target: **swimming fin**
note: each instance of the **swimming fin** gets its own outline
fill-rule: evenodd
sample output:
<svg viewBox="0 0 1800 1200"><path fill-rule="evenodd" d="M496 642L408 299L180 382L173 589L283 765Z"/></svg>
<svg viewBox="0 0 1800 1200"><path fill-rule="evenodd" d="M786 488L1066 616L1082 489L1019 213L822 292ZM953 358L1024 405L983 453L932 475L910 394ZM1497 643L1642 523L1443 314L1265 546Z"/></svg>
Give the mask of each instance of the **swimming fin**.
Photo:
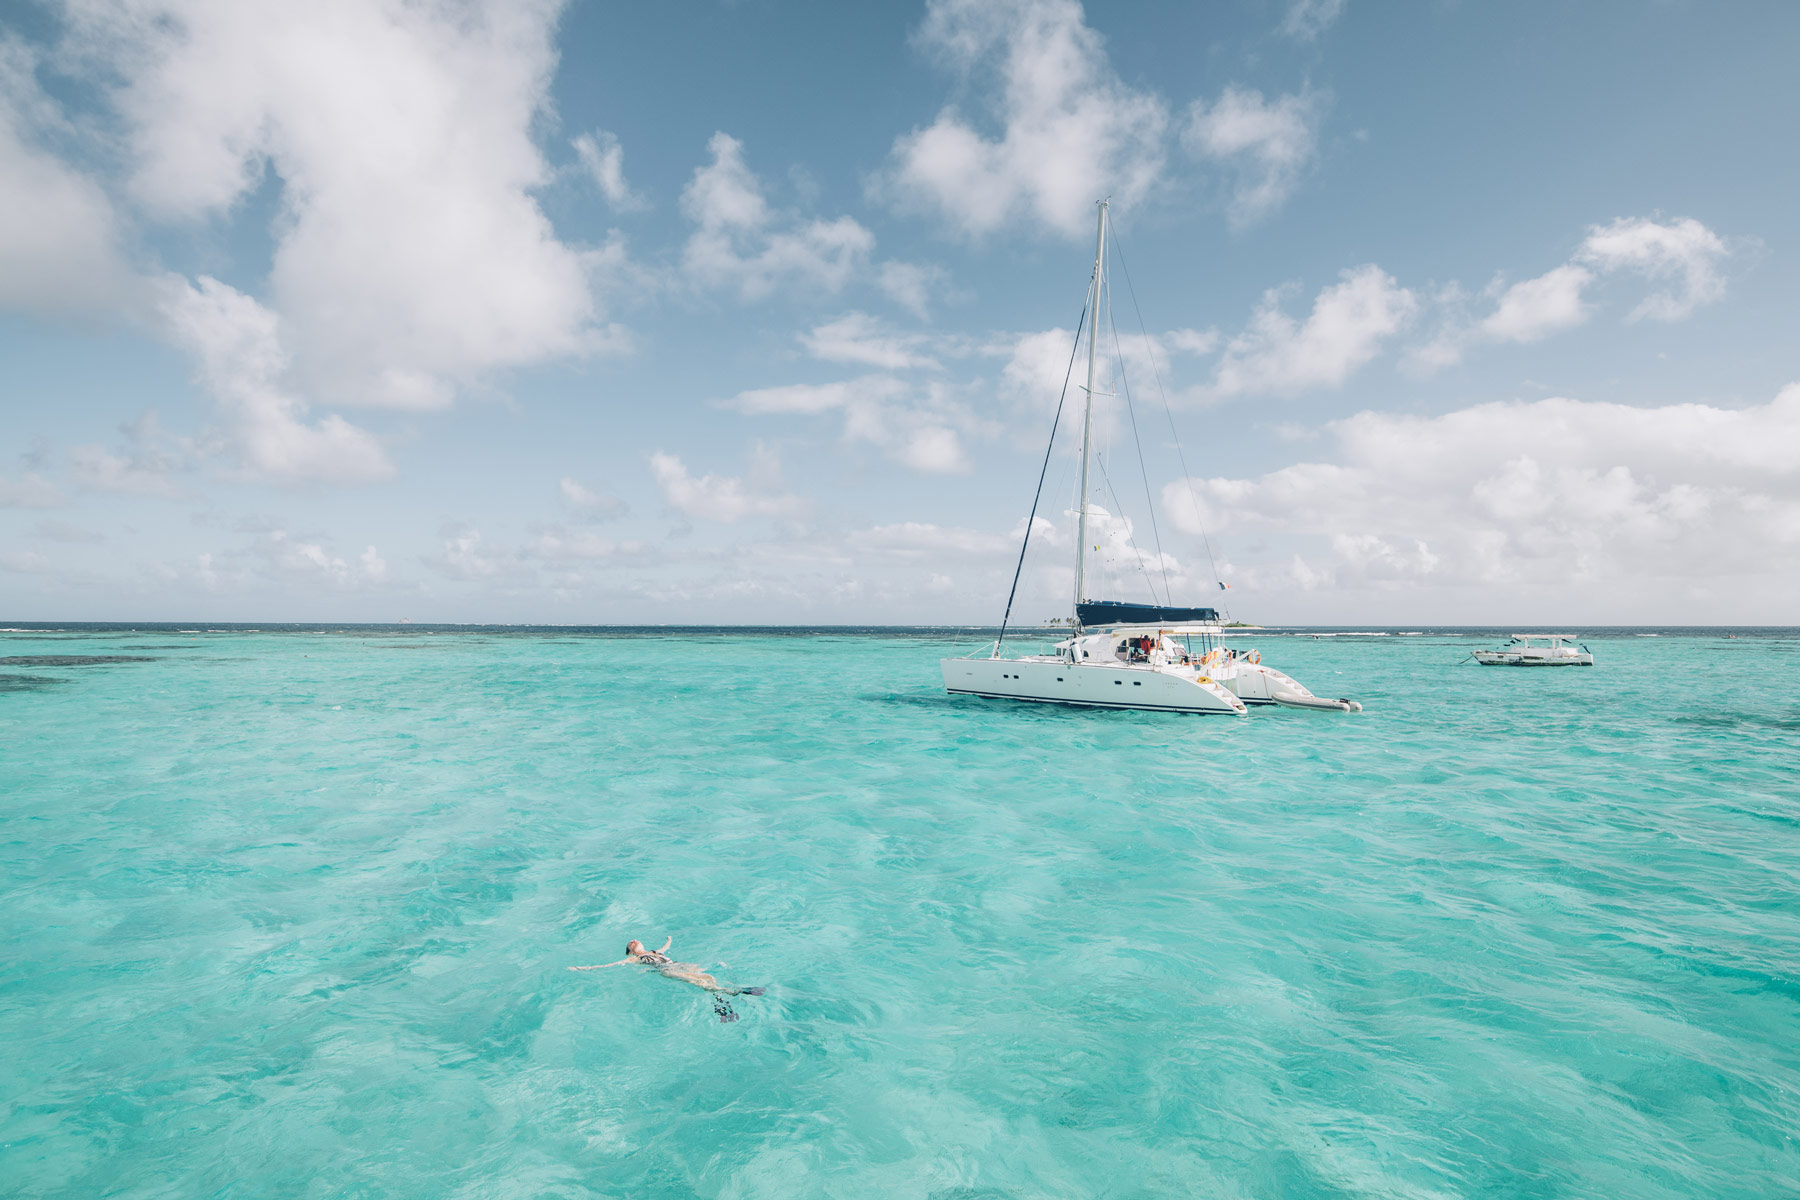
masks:
<svg viewBox="0 0 1800 1200"><path fill-rule="evenodd" d="M748 987L739 989L739 994L754 996L761 996L766 992L766 987Z"/></svg>

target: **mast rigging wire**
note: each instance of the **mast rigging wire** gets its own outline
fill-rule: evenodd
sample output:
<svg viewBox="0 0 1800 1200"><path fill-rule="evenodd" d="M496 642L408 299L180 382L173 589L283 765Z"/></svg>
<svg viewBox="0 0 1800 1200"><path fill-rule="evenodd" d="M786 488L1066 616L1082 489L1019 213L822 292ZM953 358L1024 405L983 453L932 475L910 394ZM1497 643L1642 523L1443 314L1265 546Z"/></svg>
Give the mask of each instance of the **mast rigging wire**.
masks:
<svg viewBox="0 0 1800 1200"><path fill-rule="evenodd" d="M1172 586L1169 581L1167 561L1160 544L1160 535L1155 515L1155 505L1147 475L1147 464L1143 454L1129 391L1128 377L1114 319L1112 307L1109 303L1107 313L1115 348L1115 361L1121 385L1121 393L1126 402L1146 495L1147 509L1152 527L1154 543L1157 550L1168 603L1172 605ZM1153 584L1151 591L1153 601L1155 596ZM1110 286L1107 293L1110 300Z"/></svg>
<svg viewBox="0 0 1800 1200"><path fill-rule="evenodd" d="M1090 298L1084 298L1084 305L1072 345L1071 354L1055 416L1032 506L1024 532L1021 549L1002 622L992 657L998 658L1008 624L1040 500L1045 477L1054 445L1056 433L1065 402L1073 365L1091 302ZM1089 294L1093 291L1090 278Z"/></svg>
<svg viewBox="0 0 1800 1200"><path fill-rule="evenodd" d="M1193 488L1192 477L1188 469L1180 440L1152 352L1148 357L1161 398L1182 469L1184 482L1190 495L1190 503L1203 540L1215 581L1223 592L1223 584L1217 568L1216 561ZM1151 351L1147 327L1144 323L1122 247L1122 243L1115 226L1113 244L1122 270L1127 280L1128 291L1139 319L1147 350Z"/></svg>
<svg viewBox="0 0 1800 1200"><path fill-rule="evenodd" d="M1125 522L1127 539L1145 580L1153 602L1157 602L1154 584L1143 561L1142 550L1136 546L1128 521ZM1112 498L1116 510L1120 515L1120 520L1124 521L1122 503L1119 499L1105 467L1103 455L1096 455L1095 459L1108 493ZM1172 597L1164 602L1172 604Z"/></svg>

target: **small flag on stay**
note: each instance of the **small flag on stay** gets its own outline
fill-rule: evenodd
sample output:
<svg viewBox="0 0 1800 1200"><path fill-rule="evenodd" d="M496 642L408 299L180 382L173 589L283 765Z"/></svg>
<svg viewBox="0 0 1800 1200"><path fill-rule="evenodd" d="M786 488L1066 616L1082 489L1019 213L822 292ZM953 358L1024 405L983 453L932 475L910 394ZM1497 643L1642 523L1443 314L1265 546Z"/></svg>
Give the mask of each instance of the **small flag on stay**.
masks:
<svg viewBox="0 0 1800 1200"><path fill-rule="evenodd" d="M1220 581L1219 586L1221 590L1225 590L1229 589L1230 585L1224 581Z"/></svg>

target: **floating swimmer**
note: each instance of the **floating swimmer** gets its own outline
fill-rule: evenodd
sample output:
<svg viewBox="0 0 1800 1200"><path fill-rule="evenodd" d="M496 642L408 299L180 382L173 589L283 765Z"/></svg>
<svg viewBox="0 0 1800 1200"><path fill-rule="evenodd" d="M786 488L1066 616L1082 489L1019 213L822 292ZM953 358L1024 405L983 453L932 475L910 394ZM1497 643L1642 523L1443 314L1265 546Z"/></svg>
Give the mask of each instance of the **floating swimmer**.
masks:
<svg viewBox="0 0 1800 1200"><path fill-rule="evenodd" d="M666 977L695 985L713 994L715 1013L724 1024L738 1019L725 997L740 995L758 996L765 993L764 987L738 987L721 983L712 975L701 969L698 964L674 961L666 955L673 941L671 935L660 950L650 951L638 940L634 939L627 943L625 958L611 963L569 967L573 971L587 971L626 965L650 966Z"/></svg>

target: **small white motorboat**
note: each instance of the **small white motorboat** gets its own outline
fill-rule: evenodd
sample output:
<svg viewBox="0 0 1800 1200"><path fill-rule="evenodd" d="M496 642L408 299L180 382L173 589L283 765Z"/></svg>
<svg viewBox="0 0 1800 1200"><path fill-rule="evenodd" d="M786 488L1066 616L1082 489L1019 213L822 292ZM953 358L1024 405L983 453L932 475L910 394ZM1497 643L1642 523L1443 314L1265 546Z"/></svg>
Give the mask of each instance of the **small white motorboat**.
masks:
<svg viewBox="0 0 1800 1200"><path fill-rule="evenodd" d="M1474 651L1472 656L1480 665L1526 666L1593 666L1593 656L1584 645L1578 644L1577 635L1555 634L1517 634L1507 645L1495 650Z"/></svg>

